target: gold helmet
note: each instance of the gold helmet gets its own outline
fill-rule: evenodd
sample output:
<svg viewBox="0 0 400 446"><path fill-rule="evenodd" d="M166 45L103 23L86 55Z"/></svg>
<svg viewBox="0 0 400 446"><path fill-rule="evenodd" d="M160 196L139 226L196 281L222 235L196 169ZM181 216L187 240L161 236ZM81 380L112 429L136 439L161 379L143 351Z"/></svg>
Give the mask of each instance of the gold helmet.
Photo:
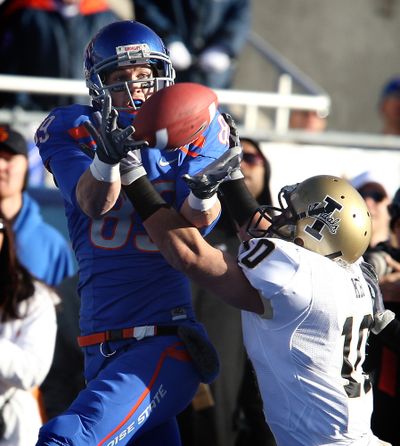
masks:
<svg viewBox="0 0 400 446"><path fill-rule="evenodd" d="M252 236L260 237L260 222L264 217L272 224L264 235L275 236L295 242L307 249L332 259L341 260L347 263L352 263L363 255L369 244L371 236L371 217L364 200L358 192L344 179L328 175L319 175L307 179L300 183L282 188L278 197L280 208L262 207L257 210L259 217L255 225L248 231ZM278 214L271 217L266 213L272 210ZM285 208L282 199L287 203Z"/></svg>

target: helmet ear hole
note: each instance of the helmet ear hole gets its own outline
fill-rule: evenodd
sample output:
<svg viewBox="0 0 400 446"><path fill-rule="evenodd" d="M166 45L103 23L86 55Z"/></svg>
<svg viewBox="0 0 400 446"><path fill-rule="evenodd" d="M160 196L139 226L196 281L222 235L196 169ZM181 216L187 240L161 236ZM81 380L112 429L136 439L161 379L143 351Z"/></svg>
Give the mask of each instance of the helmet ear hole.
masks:
<svg viewBox="0 0 400 446"><path fill-rule="evenodd" d="M304 240L302 238L298 237L297 237L292 241L297 245L303 247L304 247Z"/></svg>

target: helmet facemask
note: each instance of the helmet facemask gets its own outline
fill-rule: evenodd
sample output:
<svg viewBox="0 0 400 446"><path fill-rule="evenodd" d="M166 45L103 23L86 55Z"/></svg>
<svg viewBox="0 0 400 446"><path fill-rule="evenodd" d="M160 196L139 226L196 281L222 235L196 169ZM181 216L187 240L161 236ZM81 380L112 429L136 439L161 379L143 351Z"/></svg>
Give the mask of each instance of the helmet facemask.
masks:
<svg viewBox="0 0 400 446"><path fill-rule="evenodd" d="M279 207L269 206L271 205L260 206L255 212L247 227L248 234L255 238L264 237L276 237L284 239L284 240L293 241L295 237L296 224L298 217L290 201L290 194L294 191L298 184L286 186L281 189L278 196ZM269 228L265 229L266 224L264 220L267 220L270 224Z"/></svg>
<svg viewBox="0 0 400 446"><path fill-rule="evenodd" d="M147 45L144 44L140 45L132 45L136 50L124 50L117 48L117 55L104 60L94 66L88 77L87 85L91 94L93 102L101 107L105 96L114 92L120 92L125 91L129 99L129 106L125 107L114 107L119 111L128 111L137 110L142 104L142 100L134 100L132 96L132 86L136 85L142 89L153 89L152 94L157 91L174 83L175 72L170 64L168 56L158 53L153 53L146 49ZM135 67L133 66L147 65L152 69L153 77L136 80L132 80L110 84L106 84L105 81L108 73L112 72L119 68Z"/></svg>
<svg viewBox="0 0 400 446"><path fill-rule="evenodd" d="M160 38L149 28L139 22L131 21L114 22L103 28L92 40L88 45L85 53L84 70L86 82L94 107L101 109L105 96L115 92L126 91L126 96L129 100L129 106L115 107L117 110L134 111L140 107L143 101L132 99L132 85L136 85L140 88L151 88L153 93L161 89L174 84L175 74L168 52ZM115 83L111 85L106 85L106 77L115 70L144 65L150 66L153 73L152 77Z"/></svg>

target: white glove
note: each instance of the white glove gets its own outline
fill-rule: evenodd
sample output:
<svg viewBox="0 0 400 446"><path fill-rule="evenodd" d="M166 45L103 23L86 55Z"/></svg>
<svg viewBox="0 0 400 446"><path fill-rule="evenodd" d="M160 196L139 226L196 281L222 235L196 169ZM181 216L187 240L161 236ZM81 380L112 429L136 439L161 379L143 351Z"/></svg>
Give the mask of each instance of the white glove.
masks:
<svg viewBox="0 0 400 446"><path fill-rule="evenodd" d="M120 170L121 184L126 186L132 183L139 178L147 174L142 164L141 155L140 149L136 149L128 152L126 157L121 159L120 164Z"/></svg>
<svg viewBox="0 0 400 446"><path fill-rule="evenodd" d="M174 68L177 70L184 70L190 67L191 63L192 63L192 59L191 55L185 45L180 41L175 41L170 43L167 47L169 51L171 60Z"/></svg>
<svg viewBox="0 0 400 446"><path fill-rule="evenodd" d="M207 49L199 56L199 60L198 62L200 66L204 71L208 70L216 72L222 72L228 69L231 63L229 55L224 51L220 48L215 46L216 47L211 47Z"/></svg>

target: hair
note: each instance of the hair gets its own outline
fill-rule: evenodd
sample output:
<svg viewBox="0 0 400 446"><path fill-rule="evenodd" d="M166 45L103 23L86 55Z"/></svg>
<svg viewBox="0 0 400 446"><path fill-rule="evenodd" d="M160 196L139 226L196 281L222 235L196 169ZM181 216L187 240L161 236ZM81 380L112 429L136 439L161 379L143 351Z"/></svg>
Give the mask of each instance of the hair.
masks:
<svg viewBox="0 0 400 446"><path fill-rule="evenodd" d="M249 137L240 137L241 142L245 142L255 147L257 151L261 154L264 160L264 167L265 171L264 178L264 185L263 189L259 195L259 196L255 197L260 204L265 205L272 205L272 197L270 188L271 168L269 162L262 151L260 146L258 142Z"/></svg>
<svg viewBox="0 0 400 446"><path fill-rule="evenodd" d="M0 251L0 308L1 322L14 319L20 319L26 316L19 313L19 303L27 299L33 295L35 290L34 282L34 278L28 271L19 261L16 254L16 250L12 228L10 221L4 218L0 212L0 220L3 224L3 242Z"/></svg>

